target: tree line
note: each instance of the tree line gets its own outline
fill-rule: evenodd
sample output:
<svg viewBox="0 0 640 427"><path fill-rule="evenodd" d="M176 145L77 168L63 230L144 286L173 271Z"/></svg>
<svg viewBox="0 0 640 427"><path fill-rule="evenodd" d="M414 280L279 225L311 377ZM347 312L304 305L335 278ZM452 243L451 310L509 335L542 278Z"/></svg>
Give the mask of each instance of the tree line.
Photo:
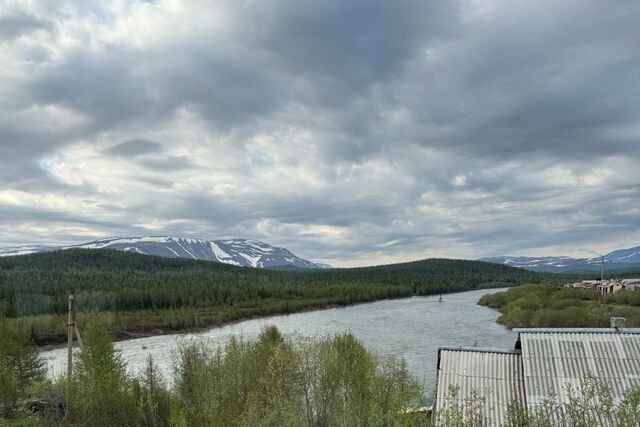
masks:
<svg viewBox="0 0 640 427"><path fill-rule="evenodd" d="M67 309L67 297L70 292L75 294L77 307L82 317L99 316L111 319L118 328L117 334L204 327L251 316L289 312L332 305L342 305L382 299L470 290L483 286L510 286L525 283L538 283L566 280L566 276L538 273L496 264L473 261L435 259L399 264L361 268L283 271L239 267L207 261L156 257L111 250L89 250L76 249L20 256L0 258L0 315L15 319L40 343L64 339L64 315Z"/></svg>

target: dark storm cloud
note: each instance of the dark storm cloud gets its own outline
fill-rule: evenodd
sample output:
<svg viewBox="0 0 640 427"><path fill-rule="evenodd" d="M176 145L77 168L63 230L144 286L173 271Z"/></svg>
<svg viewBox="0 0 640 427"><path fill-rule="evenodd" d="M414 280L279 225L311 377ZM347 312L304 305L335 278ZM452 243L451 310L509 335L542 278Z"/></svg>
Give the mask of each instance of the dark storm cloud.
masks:
<svg viewBox="0 0 640 427"><path fill-rule="evenodd" d="M114 156L133 157L153 153L158 153L163 151L162 146L160 143L155 142L142 139L134 139L136 140L131 140L117 144L103 150L103 153Z"/></svg>
<svg viewBox="0 0 640 427"><path fill-rule="evenodd" d="M192 169L196 169L196 165L186 156L175 156L166 154L162 144L155 142L142 139L135 139L116 144L103 150L102 153L112 156L136 161L140 165L152 171L166 171L170 172L175 170ZM166 187L167 183L165 180L164 184Z"/></svg>
<svg viewBox="0 0 640 427"><path fill-rule="evenodd" d="M302 5L294 0L286 0L256 7L252 15L255 24L249 32L251 42L267 50L274 52L285 61L286 66L306 77L320 76L320 83L328 83L327 79L334 79L342 84L334 87L350 92L365 89L373 82L383 80L397 73L402 65L420 48L426 37L432 37L452 32L456 26L457 4L408 0L390 3L384 0L366 1L359 0L347 2L341 1L309 2ZM327 93L327 101L332 104L343 99L345 94Z"/></svg>
<svg viewBox="0 0 640 427"><path fill-rule="evenodd" d="M4 14L0 14L0 40L4 40L11 39L38 29L50 29L51 26L48 22L38 19L34 16L18 10Z"/></svg>
<svg viewBox="0 0 640 427"><path fill-rule="evenodd" d="M242 2L224 0L169 7L163 2L110 4L98 2L34 3L0 11L0 52L6 63L0 73L0 242L43 240L45 227L52 243L115 234L171 234L207 237L251 237L286 246L300 255L340 263L365 263L439 255L468 257L507 252L541 252L566 248L640 243L640 179L637 173L640 156L640 35L637 29L640 2L620 1L614 7L595 0L545 1L369 1L359 0ZM23 216L19 232L6 225Z"/></svg>
<svg viewBox="0 0 640 427"><path fill-rule="evenodd" d="M184 170L193 170L197 168L192 161L186 156L162 156L164 157L150 158L141 160L140 163L147 168L154 171L163 171Z"/></svg>
<svg viewBox="0 0 640 427"><path fill-rule="evenodd" d="M640 4L626 1L623 8L603 11L600 2L564 2L557 7L548 3L525 2L514 8L502 8L496 12L496 19L480 19L465 28L474 36L450 40L441 50L436 47L433 63L416 63L415 73L425 73L424 82L417 87L413 79L407 81L408 98L417 103L412 110L422 114L427 123L447 127L446 144L457 146L466 153L504 157L538 153L564 159L579 157L587 159L596 155L638 152L638 135L625 135L624 128L640 119L640 99L636 96L640 82L640 59L636 47L640 41L640 33L633 30L635 18L640 12ZM421 142L442 146L444 141L427 138Z"/></svg>

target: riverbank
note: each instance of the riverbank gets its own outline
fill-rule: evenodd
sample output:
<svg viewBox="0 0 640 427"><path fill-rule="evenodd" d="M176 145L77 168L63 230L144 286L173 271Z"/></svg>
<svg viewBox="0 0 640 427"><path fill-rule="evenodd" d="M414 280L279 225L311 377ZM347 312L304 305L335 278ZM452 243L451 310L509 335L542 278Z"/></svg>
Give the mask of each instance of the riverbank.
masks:
<svg viewBox="0 0 640 427"><path fill-rule="evenodd" d="M431 390L435 383L435 373L438 347L463 346L473 346L499 348L510 348L515 344L515 333L496 323L499 313L495 310L480 306L476 303L482 295L500 291L501 289L482 290L443 294L443 303L439 303L439 295L389 299L331 308L263 317L234 322L202 331L161 335L120 341L115 344L133 374L143 369L148 356L152 356L154 361L168 378L172 373L173 353L185 343L196 342L210 342L221 346L232 336L240 335L248 339L256 337L265 326L274 325L286 335L319 336L350 331L367 346L382 355L395 355L404 359L409 369L424 385L426 390ZM60 348L41 352L54 374L62 374L66 368L66 349Z"/></svg>
<svg viewBox="0 0 640 427"><path fill-rule="evenodd" d="M74 294L79 324L86 325L90 319L97 318L110 325L113 335L118 339L202 329L244 319L286 313L417 295L431 295L476 289L480 286L512 285L555 280L553 275L535 273L500 265L475 261L436 259L362 268L290 271L244 268L206 261L155 257L109 250L74 250L1 258L0 315L15 323L28 333L33 343L52 346L66 341L66 314L70 290Z"/></svg>
<svg viewBox="0 0 640 427"><path fill-rule="evenodd" d="M480 299L479 304L497 310L502 314L498 317L497 322L507 327L512 328L534 327L538 328L559 327L609 327L611 317L626 317L626 327L640 327L640 292L622 290L614 294L601 295L598 291L540 285L526 285L513 288L507 291L484 296Z"/></svg>
<svg viewBox="0 0 640 427"><path fill-rule="evenodd" d="M352 298L350 302L339 299L326 298L314 300L265 300L249 303L198 309L142 310L125 312L79 313L78 322L81 326L92 320L97 320L110 326L115 341L119 341L180 333L202 332L214 327L220 327L248 320L263 318L276 315L282 315L350 306L378 301L419 296L430 296L414 294L399 288L395 294L386 294L381 297L374 293ZM27 317L13 320L27 330L34 326L40 329L49 329L48 334L32 339L42 350L61 348L67 344L66 318L63 314ZM504 283L492 283L479 284L478 290L504 287ZM52 324L57 328L56 332L51 332ZM436 294L445 294L457 293L447 291Z"/></svg>
<svg viewBox="0 0 640 427"><path fill-rule="evenodd" d="M400 299L418 295L409 295L407 296L400 296L349 303L325 303L311 304L307 303L301 306L295 307L290 306L282 310L271 311L267 313L249 313L240 317L227 320L217 323L201 323L197 326L191 326L179 329L165 328L159 328L147 331L123 331L118 335L114 335L113 342L118 342L159 336L194 333L201 333L213 328L218 328L230 326L243 322L253 320L267 319L273 316L295 314L326 310L336 308L343 308L387 300ZM67 346L67 337L66 333L56 336L57 342L38 344L41 351L45 351L63 348ZM89 321L89 317L81 316L85 321ZM162 317L162 313L158 313L158 317Z"/></svg>

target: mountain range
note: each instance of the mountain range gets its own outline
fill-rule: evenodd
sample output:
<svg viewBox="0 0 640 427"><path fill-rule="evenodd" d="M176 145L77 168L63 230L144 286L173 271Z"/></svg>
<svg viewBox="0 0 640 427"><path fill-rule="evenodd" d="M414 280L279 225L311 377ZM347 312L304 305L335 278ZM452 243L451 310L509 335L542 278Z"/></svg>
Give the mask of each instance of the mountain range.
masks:
<svg viewBox="0 0 640 427"><path fill-rule="evenodd" d="M147 237L109 238L71 246L27 246L0 248L0 256L10 256L75 248L94 249L112 249L157 256L176 258L186 258L213 261L245 267L266 268L299 268L306 269L331 268L325 264L315 263L297 256L285 248L272 246L268 244L257 240L241 239L219 240L208 240L193 238L158 236Z"/></svg>
<svg viewBox="0 0 640 427"><path fill-rule="evenodd" d="M97 240L81 244L66 246L25 246L0 248L0 256L12 256L74 248L97 249L113 249L148 255L176 258L186 258L213 261L245 267L287 269L312 269L331 268L328 264L316 263L296 256L286 248L273 246L257 240L244 239L210 240L194 238L159 236L149 236L145 237L117 237ZM515 256L480 257L479 261L501 264L539 272L570 273L592 273L601 271L602 257L582 258L575 258L567 256L545 256L537 257ZM605 255L605 273L640 270L640 246L631 248L615 250Z"/></svg>
<svg viewBox="0 0 640 427"><path fill-rule="evenodd" d="M566 256L550 256L536 257L514 256L499 256L493 257L480 258L480 261L490 262L512 266L540 272L572 273L589 272L600 272L602 265L602 259L600 256L591 258L574 258ZM631 270L640 270L640 246L631 248L615 250L604 255L604 269L605 273L630 271Z"/></svg>

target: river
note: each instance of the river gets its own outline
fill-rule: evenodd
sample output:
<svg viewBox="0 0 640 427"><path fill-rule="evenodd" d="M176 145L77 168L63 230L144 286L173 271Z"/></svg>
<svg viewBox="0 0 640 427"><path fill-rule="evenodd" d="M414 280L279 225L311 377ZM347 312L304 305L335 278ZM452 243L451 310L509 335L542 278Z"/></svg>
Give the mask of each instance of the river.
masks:
<svg viewBox="0 0 640 427"><path fill-rule="evenodd" d="M170 377L174 350L180 343L194 339L205 339L216 344L223 343L232 334L255 337L265 325L276 325L283 334L298 333L307 336L330 334L337 332L350 331L368 347L382 354L396 355L405 359L410 370L422 383L429 390L434 388L438 347L474 346L510 349L515 345L516 334L495 322L499 314L496 310L477 305L478 300L483 294L499 292L505 289L488 289L443 295L443 302L438 302L438 296L418 297L379 301L371 303L248 320L195 333L163 335L122 341L114 345L120 350L130 372L136 374L144 365L149 354L164 372L166 377ZM54 376L64 372L66 365L66 348L41 352Z"/></svg>

